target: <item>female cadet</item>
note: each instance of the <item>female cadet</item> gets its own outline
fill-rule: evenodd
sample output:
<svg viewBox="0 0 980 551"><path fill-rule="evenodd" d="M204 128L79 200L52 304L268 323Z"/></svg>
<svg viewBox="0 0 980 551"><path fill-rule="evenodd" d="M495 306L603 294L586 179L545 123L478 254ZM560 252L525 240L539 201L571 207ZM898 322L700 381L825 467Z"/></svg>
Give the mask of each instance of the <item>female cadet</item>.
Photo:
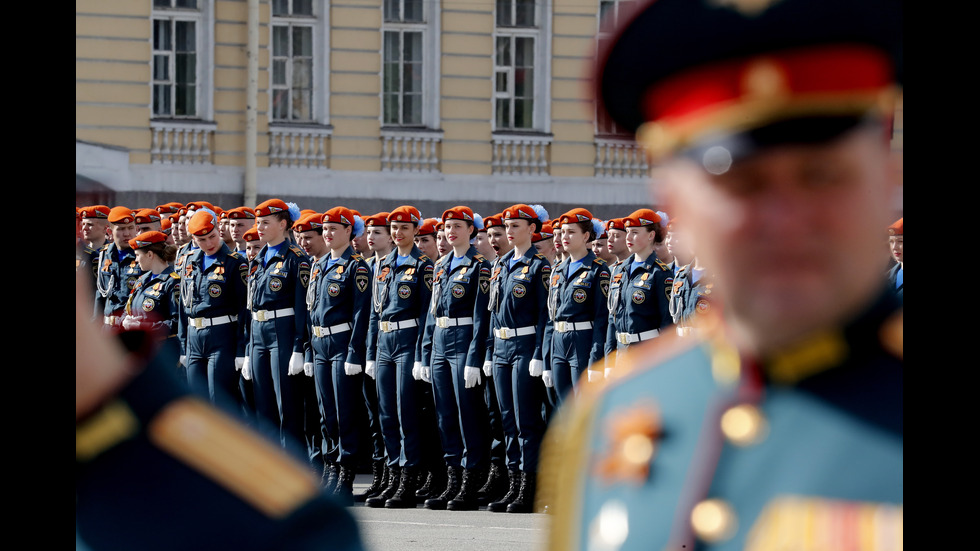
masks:
<svg viewBox="0 0 980 551"><path fill-rule="evenodd" d="M569 391L575 387L588 367L600 361L604 355L608 319L607 298L610 274L607 264L593 253L590 244L602 230L600 221L593 219L591 213L583 208L575 208L559 217L561 225L561 241L567 257L553 271L549 294L548 309L553 328L550 361L559 407ZM602 376L601 366L597 369L588 369L588 379L591 383Z"/></svg>
<svg viewBox="0 0 980 551"><path fill-rule="evenodd" d="M389 213L388 222L395 249L377 265L376 285L368 331L366 372L376 380L380 423L387 452L389 471L389 484L381 494L367 499L366 504L372 507L403 508L415 506L419 471L423 456L420 420L418 395L423 392L414 384L421 371L421 343L426 314L430 303L434 263L413 242L422 217L416 207L400 206Z"/></svg>
<svg viewBox="0 0 980 551"><path fill-rule="evenodd" d="M489 331L490 317L488 312L490 264L470 243L479 228L475 226L473 212L469 207L457 206L445 211L442 216L446 239L452 246L451 251L436 262L431 305L428 314L423 343L423 366L430 366L432 385L440 436L447 468L447 485L442 494L425 501L424 506L431 509L476 510L479 506L476 494L484 482L488 465L487 427L489 423L481 374L485 355L485 343Z"/></svg>
<svg viewBox="0 0 980 551"><path fill-rule="evenodd" d="M605 348L607 359L613 352L622 353L628 346L660 336L660 330L672 324L668 306L672 288L673 274L668 265L659 260L654 252L654 244L663 240L664 231L660 223L660 216L650 209L639 209L622 220L626 231L626 243L631 256L623 260L611 274L609 300L610 317ZM605 367L613 367L608 360Z"/></svg>
<svg viewBox="0 0 980 551"><path fill-rule="evenodd" d="M246 414L250 414L240 390L237 371L245 362L245 343L243 326L245 322L247 263L240 254L230 251L220 237L217 218L208 208L196 211L187 224L187 230L196 247L185 259L179 273L181 277L181 332L185 342L183 362L187 369L187 379L192 389L207 395L214 402L229 400Z"/></svg>
<svg viewBox="0 0 980 551"><path fill-rule="evenodd" d="M173 271L172 263L176 255L176 246L168 244L166 235L158 231L143 232L128 243L135 252L136 260L144 273L137 281L126 305L122 325L125 330L147 330L156 332L166 339L167 344L177 350L183 350L183 337L178 337L179 300L180 276ZM186 382L186 372L178 361L181 379Z"/></svg>
<svg viewBox="0 0 980 551"><path fill-rule="evenodd" d="M507 459L510 478L508 492L502 498L489 504L489 510L496 512L528 513L533 508L539 450L545 427L542 409L545 402L545 384L550 385L552 372L544 372L543 349L550 337L547 312L547 291L551 276L551 266L544 256L535 252L531 237L548 217L543 207L518 204L507 208L502 215L507 238L514 248L501 257L492 275L490 308L494 316L493 377L501 413L507 449Z"/></svg>
<svg viewBox="0 0 980 551"><path fill-rule="evenodd" d="M346 207L334 207L322 215L322 239L329 251L314 263L307 292L313 362L313 371L320 414L328 427L336 426L338 449L336 463L340 467L332 493L346 504L353 504L353 484L360 447L359 422L365 414L362 394L365 341L370 310L370 269L361 255L354 253L350 243L354 233L363 233L363 223Z"/></svg>
<svg viewBox="0 0 980 551"><path fill-rule="evenodd" d="M304 351L307 320L306 293L310 270L309 261L301 249L286 239L293 222L293 215L298 218L299 210L278 199L269 199L256 207L257 232L264 245L249 267L248 292L248 305L251 315L249 346L245 374L253 380L253 391L257 412L278 427L278 436L284 448L291 439L298 443L304 442L304 403L299 384L294 384L289 377L304 374Z"/></svg>

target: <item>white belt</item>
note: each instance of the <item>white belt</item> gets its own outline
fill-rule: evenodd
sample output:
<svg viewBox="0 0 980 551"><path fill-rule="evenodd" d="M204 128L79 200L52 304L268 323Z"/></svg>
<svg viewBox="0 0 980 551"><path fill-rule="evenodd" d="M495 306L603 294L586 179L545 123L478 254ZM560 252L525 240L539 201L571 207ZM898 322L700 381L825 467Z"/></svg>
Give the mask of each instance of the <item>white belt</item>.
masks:
<svg viewBox="0 0 980 551"><path fill-rule="evenodd" d="M396 322L390 321L379 321L379 327L381 331L387 333L402 329L416 327L418 323L416 319L405 320Z"/></svg>
<svg viewBox="0 0 980 551"><path fill-rule="evenodd" d="M554 330L561 333L593 329L593 324L589 321L580 322L558 321L554 321Z"/></svg>
<svg viewBox="0 0 980 551"><path fill-rule="evenodd" d="M259 321L266 321L277 318L283 317L294 316L294 308L284 308L286 309L272 310L274 311L266 310L252 311L252 319Z"/></svg>
<svg viewBox="0 0 980 551"><path fill-rule="evenodd" d="M325 337L330 335L342 333L350 331L352 327L352 324L348 322L328 327L316 326L312 326L312 332L315 337Z"/></svg>
<svg viewBox="0 0 980 551"><path fill-rule="evenodd" d="M227 315L210 318L201 317L197 318L187 318L189 326L199 329L206 327L227 324L238 320L236 315Z"/></svg>
<svg viewBox="0 0 980 551"><path fill-rule="evenodd" d="M494 329L494 335L498 338L505 340L515 337L533 334L537 331L535 326L527 326L514 329L515 328L504 328Z"/></svg>
<svg viewBox="0 0 980 551"><path fill-rule="evenodd" d="M104 316L104 324L111 326L121 326L123 316Z"/></svg>
<svg viewBox="0 0 980 551"><path fill-rule="evenodd" d="M471 317L452 318L446 317L437 317L435 320L435 326L442 328L446 328L456 326L464 326L473 324L473 318Z"/></svg>
<svg viewBox="0 0 980 551"><path fill-rule="evenodd" d="M649 340L656 337L660 334L659 330L655 329L636 334L626 333L617 333L617 341L623 344L630 344Z"/></svg>

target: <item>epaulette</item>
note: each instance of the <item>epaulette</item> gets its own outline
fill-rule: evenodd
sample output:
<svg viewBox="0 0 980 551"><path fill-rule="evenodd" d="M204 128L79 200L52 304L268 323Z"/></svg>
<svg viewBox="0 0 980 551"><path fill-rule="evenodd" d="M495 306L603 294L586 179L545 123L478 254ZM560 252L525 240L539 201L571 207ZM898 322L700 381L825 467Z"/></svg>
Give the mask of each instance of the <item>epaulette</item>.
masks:
<svg viewBox="0 0 980 551"><path fill-rule="evenodd" d="M478 253L473 256L473 257L476 261L481 262L485 260L487 260L484 256Z"/></svg>
<svg viewBox="0 0 980 551"><path fill-rule="evenodd" d="M231 251L228 256L232 258L239 259L245 259L239 251Z"/></svg>
<svg viewBox="0 0 980 551"><path fill-rule="evenodd" d="M544 260L547 260L545 256L540 253L535 253L534 256L536 258Z"/></svg>
<svg viewBox="0 0 980 551"><path fill-rule="evenodd" d="M448 254L443 256L436 260L435 264L436 266L440 266L446 262L446 260L449 256Z"/></svg>
<svg viewBox="0 0 980 551"><path fill-rule="evenodd" d="M655 263L663 270L665 271L669 271L670 270L670 266L659 259L655 259Z"/></svg>
<svg viewBox="0 0 980 551"><path fill-rule="evenodd" d="M289 248L290 252L291 251L298 256L302 256L300 257L306 256L304 251L297 246L297 245L290 243Z"/></svg>
<svg viewBox="0 0 980 551"><path fill-rule="evenodd" d="M602 259L598 257L595 257L593 261L595 261L593 262L600 265L604 265L608 264Z"/></svg>
<svg viewBox="0 0 980 551"><path fill-rule="evenodd" d="M176 279L181 279L181 276L175 271L173 272L171 272L170 277Z"/></svg>
<svg viewBox="0 0 980 551"><path fill-rule="evenodd" d="M422 261L427 260L429 260L429 257L423 253L423 255L422 253L418 259L418 260Z"/></svg>
<svg viewBox="0 0 980 551"><path fill-rule="evenodd" d="M358 261L363 259L363 257L358 253L352 253L351 258L351 260Z"/></svg>

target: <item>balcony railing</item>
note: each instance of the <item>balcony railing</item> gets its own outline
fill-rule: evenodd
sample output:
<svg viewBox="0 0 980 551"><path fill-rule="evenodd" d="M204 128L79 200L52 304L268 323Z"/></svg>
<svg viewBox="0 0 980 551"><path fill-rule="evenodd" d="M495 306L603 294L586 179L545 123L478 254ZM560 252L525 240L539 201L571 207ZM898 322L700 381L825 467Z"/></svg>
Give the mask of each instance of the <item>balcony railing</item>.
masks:
<svg viewBox="0 0 980 551"><path fill-rule="evenodd" d="M382 145L381 168L382 172L405 172L428 173L440 172L442 132L419 130L412 131L396 129L382 129L381 133Z"/></svg>
<svg viewBox="0 0 980 551"><path fill-rule="evenodd" d="M650 177L650 169L645 151L642 146L629 139L618 139L596 138L595 176L609 178L637 179Z"/></svg>
<svg viewBox="0 0 980 551"><path fill-rule="evenodd" d="M493 134L492 174L532 176L547 176L550 172L550 146L554 136L548 135Z"/></svg>
<svg viewBox="0 0 980 551"><path fill-rule="evenodd" d="M213 164L213 138L216 127L216 123L210 123L174 121L151 121L152 138L151 149L151 163L158 164Z"/></svg>
<svg viewBox="0 0 980 551"><path fill-rule="evenodd" d="M332 133L332 127L326 126L277 126L269 125L269 149L268 153L269 165L275 167L323 169L329 168L330 156L330 137Z"/></svg>

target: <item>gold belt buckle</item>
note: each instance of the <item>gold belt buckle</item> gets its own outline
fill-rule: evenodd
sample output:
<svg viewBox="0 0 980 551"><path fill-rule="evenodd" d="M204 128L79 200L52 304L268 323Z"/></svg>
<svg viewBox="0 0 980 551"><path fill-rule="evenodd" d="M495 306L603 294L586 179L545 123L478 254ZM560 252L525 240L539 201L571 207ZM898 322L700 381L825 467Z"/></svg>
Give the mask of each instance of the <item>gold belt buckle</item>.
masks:
<svg viewBox="0 0 980 551"><path fill-rule="evenodd" d="M203 318L192 318L193 320L193 325L196 329L200 329L204 327L203 322Z"/></svg>
<svg viewBox="0 0 980 551"><path fill-rule="evenodd" d="M506 340L509 339L509 333L508 328L503 328L499 329L499 336L502 340Z"/></svg>
<svg viewBox="0 0 980 551"><path fill-rule="evenodd" d="M618 339L620 343L625 344L629 344L628 335L629 334L623 333L619 333L618 335Z"/></svg>
<svg viewBox="0 0 980 551"><path fill-rule="evenodd" d="M313 326L313 332L315 337L323 337L324 335L322 332L321 327L317 326Z"/></svg>
<svg viewBox="0 0 980 551"><path fill-rule="evenodd" d="M255 311L256 319L261 322L267 321L266 312L268 312L264 310Z"/></svg>
<svg viewBox="0 0 980 551"><path fill-rule="evenodd" d="M555 330L562 333L566 332L566 322L564 321L556 321L555 324Z"/></svg>
<svg viewBox="0 0 980 551"><path fill-rule="evenodd" d="M390 322L385 321L381 321L380 323L380 327L382 331L387 333L392 331Z"/></svg>
<svg viewBox="0 0 980 551"><path fill-rule="evenodd" d="M448 317L440 317L436 319L436 325L441 328L446 328L449 326L448 323Z"/></svg>

